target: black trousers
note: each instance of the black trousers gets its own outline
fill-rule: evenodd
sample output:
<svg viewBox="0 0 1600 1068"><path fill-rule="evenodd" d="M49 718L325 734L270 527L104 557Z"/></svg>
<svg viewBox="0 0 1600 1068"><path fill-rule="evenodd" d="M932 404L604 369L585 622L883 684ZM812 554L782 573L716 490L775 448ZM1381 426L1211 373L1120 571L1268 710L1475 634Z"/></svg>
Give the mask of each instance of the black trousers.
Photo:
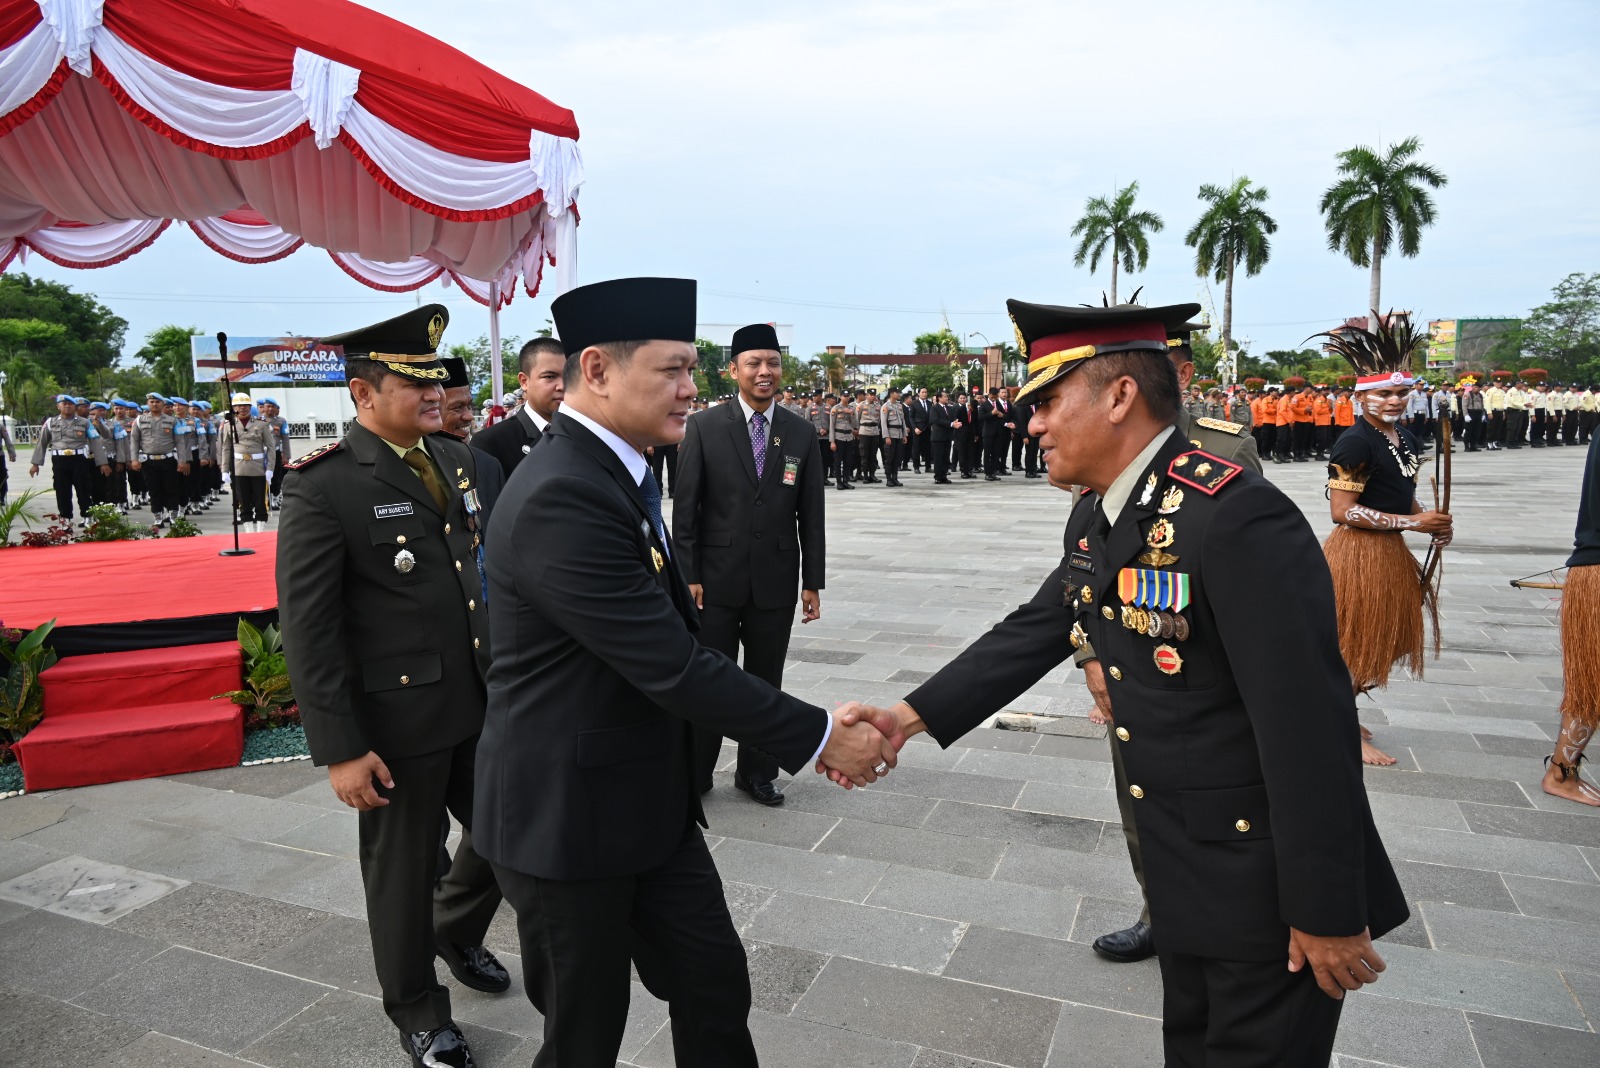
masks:
<svg viewBox="0 0 1600 1068"><path fill-rule="evenodd" d="M963 429L956 440L956 448L959 465L962 474L968 476L973 474L977 463L979 450L979 440L976 435L971 434Z"/></svg>
<svg viewBox="0 0 1600 1068"><path fill-rule="evenodd" d="M1530 431L1530 445L1535 448L1545 447L1545 440L1547 429L1547 414L1545 409L1534 408L1532 412Z"/></svg>
<svg viewBox="0 0 1600 1068"><path fill-rule="evenodd" d="M178 459L169 456L164 460L145 460L141 467L144 472L144 487L150 495L150 512L172 512L183 503L178 496Z"/></svg>
<svg viewBox="0 0 1600 1068"><path fill-rule="evenodd" d="M1313 438L1316 458L1323 459L1332 442L1332 425L1314 425Z"/></svg>
<svg viewBox="0 0 1600 1068"><path fill-rule="evenodd" d="M1506 447L1514 449L1523 447L1526 442L1526 434L1528 417L1526 409L1508 409L1506 415Z"/></svg>
<svg viewBox="0 0 1600 1068"><path fill-rule="evenodd" d="M933 467L934 446L929 429L924 429L921 435L915 435L913 453L914 463L919 460L922 468L929 468Z"/></svg>
<svg viewBox="0 0 1600 1068"><path fill-rule="evenodd" d="M1039 463L1039 439L1030 436L1026 439L1024 453L1024 466L1026 474L1033 474L1038 473Z"/></svg>
<svg viewBox="0 0 1600 1068"><path fill-rule="evenodd" d="M51 457L52 481L57 503L57 514L67 520L73 519L73 496L75 491L81 515L86 516L93 502L92 486L94 469L91 458L82 456L60 455Z"/></svg>
<svg viewBox="0 0 1600 1068"><path fill-rule="evenodd" d="M698 639L703 646L721 652L738 663L741 645L744 651L743 666L745 671L781 690L784 665L794 617L794 605L779 609L760 609L750 603L736 608L707 603L701 611ZM694 729L697 788L702 792L711 787L713 771L719 754L722 736L697 725ZM779 770L778 760L758 748L741 742L738 747L737 771L748 782L773 782Z"/></svg>
<svg viewBox="0 0 1600 1068"><path fill-rule="evenodd" d="M8 495L9 473L6 458L3 454L0 454L0 506L7 502Z"/></svg>
<svg viewBox="0 0 1600 1068"><path fill-rule="evenodd" d="M267 521L267 477L263 475L236 475L231 479L237 521L243 523Z"/></svg>
<svg viewBox="0 0 1600 1068"><path fill-rule="evenodd" d="M678 444L656 446L648 460L651 469L660 490L670 496L675 484L678 450ZM666 478L663 482L663 468Z"/></svg>
<svg viewBox="0 0 1600 1068"><path fill-rule="evenodd" d="M1011 459L1010 466L1014 469L1023 465L1023 457L1025 444L1029 438L1020 429L1013 432L1011 447Z"/></svg>
<svg viewBox="0 0 1600 1068"><path fill-rule="evenodd" d="M951 442L947 440L930 441L931 449L930 461L935 479L942 481L948 479L950 460Z"/></svg>
<svg viewBox="0 0 1600 1068"><path fill-rule="evenodd" d="M1158 951L1164 990L1163 1034L1167 1068L1324 1068L1329 1064L1343 1002L1328 998L1317 985L1309 964L1300 973L1288 973L1285 959L1265 962L1236 962Z"/></svg>
<svg viewBox="0 0 1600 1068"><path fill-rule="evenodd" d="M983 456L983 471L986 476L993 476L998 475L1005 465L1006 438L997 434L992 434L982 438Z"/></svg>
<svg viewBox="0 0 1600 1068"><path fill-rule="evenodd" d="M853 439L831 443L837 447L831 450L831 464L837 485L849 485L857 459L857 450Z"/></svg>
<svg viewBox="0 0 1600 1068"><path fill-rule="evenodd" d="M1486 435L1488 428L1488 424L1484 415L1480 413L1472 418L1463 417L1464 426L1462 435L1466 448L1473 451L1477 451L1486 445Z"/></svg>
<svg viewBox="0 0 1600 1068"><path fill-rule="evenodd" d="M449 990L438 982L434 963L437 940L468 946L481 945L501 898L490 867L475 853L465 830L450 871L435 895L436 855L441 821L447 809L466 829L471 827L476 735L452 747L413 757L385 758L395 784L393 791L376 786L390 804L358 815L359 852L375 966L387 1015L403 1033L439 1028L451 1019Z"/></svg>
<svg viewBox="0 0 1600 1068"><path fill-rule="evenodd" d="M828 438L824 436L818 436L818 451L823 470L826 478L831 476L833 465L833 459Z"/></svg>
<svg viewBox="0 0 1600 1068"><path fill-rule="evenodd" d="M191 468L191 476L189 482L189 502L198 505L204 502L211 489L212 472L215 468L215 463L202 465L197 462ZM263 490L265 490L265 476L262 476Z"/></svg>
<svg viewBox="0 0 1600 1068"><path fill-rule="evenodd" d="M1561 436L1564 443L1568 445L1576 445L1579 425L1579 410L1574 409L1563 412L1563 416Z"/></svg>
<svg viewBox="0 0 1600 1068"><path fill-rule="evenodd" d="M882 438L878 435L864 435L857 438L859 461L859 469L864 477L875 477L878 467L878 454Z"/></svg>
<svg viewBox="0 0 1600 1068"><path fill-rule="evenodd" d="M494 872L516 912L525 986L530 1001L544 1017L544 1041L533 1062L534 1068L608 1068L617 1061L630 1003L630 959L646 989L669 1005L676 1065L689 1068L755 1068L758 1062L748 1027L751 994L747 961L723 896L721 881L699 828L688 821L677 850L659 867L630 876L570 882L544 879L494 865Z"/></svg>
<svg viewBox="0 0 1600 1068"><path fill-rule="evenodd" d="M1506 438L1506 415L1504 409L1488 414L1487 440L1489 444L1503 446Z"/></svg>
<svg viewBox="0 0 1600 1068"><path fill-rule="evenodd" d="M270 494L275 497L281 494L281 489L286 469L282 452L274 453L274 463L272 471L270 486Z"/></svg>
<svg viewBox="0 0 1600 1068"><path fill-rule="evenodd" d="M898 473L903 463L903 456L907 442L901 439L885 437L883 441L884 466L885 476L888 482L893 483L898 482Z"/></svg>
<svg viewBox="0 0 1600 1068"><path fill-rule="evenodd" d="M1292 425L1292 445L1294 459L1305 459L1309 457L1314 437L1314 424L1309 422L1297 422Z"/></svg>

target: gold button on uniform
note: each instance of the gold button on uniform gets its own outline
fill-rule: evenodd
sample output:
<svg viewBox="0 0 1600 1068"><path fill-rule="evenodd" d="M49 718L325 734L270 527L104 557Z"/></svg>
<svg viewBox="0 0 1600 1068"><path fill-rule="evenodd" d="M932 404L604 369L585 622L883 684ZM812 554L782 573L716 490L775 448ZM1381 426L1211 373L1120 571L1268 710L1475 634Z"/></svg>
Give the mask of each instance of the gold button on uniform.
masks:
<svg viewBox="0 0 1600 1068"><path fill-rule="evenodd" d="M1139 799L1144 796L1144 792L1140 786L1136 785L1130 785L1129 792L1134 798Z"/></svg>
<svg viewBox="0 0 1600 1068"><path fill-rule="evenodd" d="M402 546L406 544L407 540L406 536L402 535L398 535L395 540L396 544Z"/></svg>
<svg viewBox="0 0 1600 1068"><path fill-rule="evenodd" d="M1114 680L1121 681L1122 675L1120 668L1116 666L1112 666L1109 670L1109 673Z"/></svg>
<svg viewBox="0 0 1600 1068"><path fill-rule="evenodd" d="M474 637L473 641L473 645L475 649L480 648L480 639Z"/></svg>
<svg viewBox="0 0 1600 1068"><path fill-rule="evenodd" d="M447 535L451 533L451 524L446 523L444 527L444 533Z"/></svg>
<svg viewBox="0 0 1600 1068"><path fill-rule="evenodd" d="M1103 617L1109 620L1115 618L1115 611L1108 605L1102 607L1102 613Z"/></svg>
<svg viewBox="0 0 1600 1068"><path fill-rule="evenodd" d="M455 561L455 566L457 571L460 572L462 571L462 565L460 561Z"/></svg>
<svg viewBox="0 0 1600 1068"><path fill-rule="evenodd" d="M469 600L469 610L475 610L475 600Z"/></svg>
<svg viewBox="0 0 1600 1068"><path fill-rule="evenodd" d="M1241 819L1236 822L1235 826L1236 830L1242 833L1247 832L1252 828L1249 820Z"/></svg>
<svg viewBox="0 0 1600 1068"><path fill-rule="evenodd" d="M409 676L405 675L400 676L400 683L403 685L408 685L410 680L409 681Z"/></svg>
<svg viewBox="0 0 1600 1068"><path fill-rule="evenodd" d="M1125 742L1130 740L1130 732L1124 727L1117 727L1115 733L1118 739Z"/></svg>

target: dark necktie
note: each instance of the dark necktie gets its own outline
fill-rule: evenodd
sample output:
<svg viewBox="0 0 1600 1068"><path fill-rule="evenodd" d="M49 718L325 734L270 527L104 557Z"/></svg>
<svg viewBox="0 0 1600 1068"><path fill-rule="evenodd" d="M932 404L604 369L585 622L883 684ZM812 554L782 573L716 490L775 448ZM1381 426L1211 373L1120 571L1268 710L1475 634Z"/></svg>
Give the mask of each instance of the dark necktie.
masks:
<svg viewBox="0 0 1600 1068"><path fill-rule="evenodd" d="M750 436L756 473L759 481L764 475L764 469L767 446L766 419L762 413L756 412L752 417L750 424Z"/></svg>
<svg viewBox="0 0 1600 1068"><path fill-rule="evenodd" d="M653 528L662 544L667 544L661 503L662 499L660 490L652 472L647 469L639 486Z"/></svg>
<svg viewBox="0 0 1600 1068"><path fill-rule="evenodd" d="M447 495L427 454L420 448L414 447L405 454L404 462L418 473L422 482L442 514L447 510Z"/></svg>

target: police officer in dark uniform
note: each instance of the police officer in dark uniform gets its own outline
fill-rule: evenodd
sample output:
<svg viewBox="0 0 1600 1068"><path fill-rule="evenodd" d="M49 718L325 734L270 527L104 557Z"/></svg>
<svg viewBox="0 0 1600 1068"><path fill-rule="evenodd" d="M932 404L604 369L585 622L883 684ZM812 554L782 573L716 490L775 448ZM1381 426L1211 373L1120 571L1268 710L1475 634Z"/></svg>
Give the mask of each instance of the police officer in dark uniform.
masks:
<svg viewBox="0 0 1600 1068"><path fill-rule="evenodd" d="M1194 447L1174 431L1180 393L1166 350L1167 331L1198 310L1194 304L1163 308L1070 308L1008 301L1031 375L1021 394L1037 401L1034 420L1054 485L1088 485L1066 525L1064 558L1033 597L892 710L860 709L896 741L924 729L946 747L1057 666L1071 648L1091 640L1109 676L1116 727L1142 842L1150 909L1160 932L1166 1064L1210 1067L1327 1065L1345 992L1375 981L1385 965L1370 941L1406 920L1407 905L1374 825L1362 780L1349 676L1340 658L1331 579L1314 535L1296 504L1262 477ZM1262 572L1298 575L1299 596L1292 612L1263 611L1252 578Z"/></svg>
<svg viewBox="0 0 1600 1068"><path fill-rule="evenodd" d="M345 348L346 376L358 414L345 439L290 461L284 484L277 575L285 650L313 761L326 766L336 795L359 812L360 856L375 963L385 1007L414 1065L472 1066L465 1039L452 1020L448 990L436 981L436 953L463 984L494 993L509 988L509 975L481 942L500 900L487 865L473 855L470 836L476 744L483 722L489 653L488 614L476 559L481 533L474 452L441 430L442 387L449 374L435 355L449 313L440 305L428 305L386 322L322 340ZM455 863L435 901L435 856L441 822L447 809L464 827ZM490 883L462 887L468 876Z"/></svg>

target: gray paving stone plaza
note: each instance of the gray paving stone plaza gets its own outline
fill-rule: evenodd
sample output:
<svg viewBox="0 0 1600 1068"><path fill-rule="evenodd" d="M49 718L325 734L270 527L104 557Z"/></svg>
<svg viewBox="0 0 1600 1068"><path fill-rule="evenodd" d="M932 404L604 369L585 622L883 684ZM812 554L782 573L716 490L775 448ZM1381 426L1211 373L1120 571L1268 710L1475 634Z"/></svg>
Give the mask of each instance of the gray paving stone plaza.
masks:
<svg viewBox="0 0 1600 1068"><path fill-rule="evenodd" d="M1063 717L1043 733L981 729L947 750L918 738L883 784L847 794L806 773L789 785L782 809L764 810L734 793L726 766L707 808L733 919L746 940L755 995L752 1029L766 1066L1129 1068L1159 1064L1160 977L1155 961L1114 966L1089 951L1093 937L1133 921L1139 908L1118 825L1108 748L1076 673L1062 668L1010 707ZM1548 797L1538 789L1561 686L1554 594L1509 588L1507 581L1562 564L1570 544L1583 449L1455 456L1457 539L1446 558L1443 655L1422 681L1398 680L1360 710L1398 766L1366 772L1378 825L1412 903L1413 919L1381 943L1390 970L1373 989L1349 997L1336 1050L1342 1068L1566 1068L1600 1063L1600 812ZM357 866L355 817L332 797L323 772L301 761L33 795L0 801L0 1050L16 1066L400 1065L405 1061L376 997ZM899 491L829 492L829 577L821 621L795 631L785 687L819 704L899 698L1030 593L1059 556L1067 496L1021 477L935 488L924 474ZM539 1044L540 1020L522 994L513 919L504 909L488 938L518 981L499 998L455 987L455 1010L485 1068L528 1064ZM646 1068L673 1064L665 1007L637 985L622 1060ZM1304 509L1320 535L1329 529L1321 464L1297 464L1267 471ZM1263 612L1292 611L1297 575L1261 573ZM203 525L220 530L226 509L212 509Z"/></svg>

